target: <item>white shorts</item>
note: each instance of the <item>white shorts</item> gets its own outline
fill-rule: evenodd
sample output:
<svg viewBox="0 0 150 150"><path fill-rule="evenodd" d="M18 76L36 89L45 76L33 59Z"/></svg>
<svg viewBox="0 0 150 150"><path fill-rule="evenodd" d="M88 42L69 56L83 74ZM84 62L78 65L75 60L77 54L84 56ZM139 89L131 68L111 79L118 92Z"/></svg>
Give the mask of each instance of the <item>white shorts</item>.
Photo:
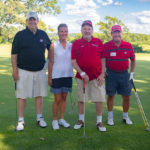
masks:
<svg viewBox="0 0 150 150"><path fill-rule="evenodd" d="M27 71L22 69L18 69L18 72L19 78L16 85L17 85L16 90L16 97L19 98L23 99L35 97L41 96L44 97L42 96L47 96L46 78L46 71L44 70L33 72L31 71Z"/></svg>
<svg viewBox="0 0 150 150"><path fill-rule="evenodd" d="M89 81L89 82L85 84L85 101L88 102L86 101L90 100L95 103L96 102L105 102L105 94L106 96L105 88L104 84L101 86L98 85L98 81L95 79L96 80ZM78 101L82 102L84 101L83 86L83 80L76 78L77 84L77 89Z"/></svg>

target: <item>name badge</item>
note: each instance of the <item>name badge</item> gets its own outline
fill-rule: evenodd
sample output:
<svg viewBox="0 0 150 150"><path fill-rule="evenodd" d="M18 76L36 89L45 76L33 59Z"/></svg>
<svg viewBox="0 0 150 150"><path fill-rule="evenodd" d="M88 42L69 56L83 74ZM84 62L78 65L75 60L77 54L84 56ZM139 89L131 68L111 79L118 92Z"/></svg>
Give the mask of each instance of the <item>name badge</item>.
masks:
<svg viewBox="0 0 150 150"><path fill-rule="evenodd" d="M116 56L116 52L112 52L111 51L110 56Z"/></svg>

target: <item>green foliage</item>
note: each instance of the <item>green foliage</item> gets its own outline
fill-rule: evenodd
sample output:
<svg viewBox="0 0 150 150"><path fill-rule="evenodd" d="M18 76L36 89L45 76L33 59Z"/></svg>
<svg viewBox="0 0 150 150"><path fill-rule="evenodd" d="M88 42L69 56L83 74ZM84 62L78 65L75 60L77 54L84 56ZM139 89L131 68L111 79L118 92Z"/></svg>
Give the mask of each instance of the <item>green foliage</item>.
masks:
<svg viewBox="0 0 150 150"><path fill-rule="evenodd" d="M142 47L137 44L132 44L132 46L134 50L134 52L138 53L143 52L143 51Z"/></svg>
<svg viewBox="0 0 150 150"><path fill-rule="evenodd" d="M39 14L53 14L55 15L60 13L60 7L57 5L58 1L56 0L1 0L0 3L0 42L8 42L9 40L8 34L11 34L7 32L9 32L12 25L14 26L13 29L12 34L17 32L18 30L18 26L25 27L26 22L25 24L26 16L27 12L31 11L35 11ZM39 28L44 30L47 31L51 31L53 30L49 28L51 27L46 27L46 25L41 19L39 23ZM15 32L13 31L16 30Z"/></svg>
<svg viewBox="0 0 150 150"><path fill-rule="evenodd" d="M122 27L123 33L128 33L129 31L129 30L125 24L120 20L115 17L107 16L105 18L105 22L101 21L96 24L99 26L100 26L99 29L105 36L104 38L104 42L106 42L110 40L111 40L111 30L112 26L118 24L116 25L121 25Z"/></svg>

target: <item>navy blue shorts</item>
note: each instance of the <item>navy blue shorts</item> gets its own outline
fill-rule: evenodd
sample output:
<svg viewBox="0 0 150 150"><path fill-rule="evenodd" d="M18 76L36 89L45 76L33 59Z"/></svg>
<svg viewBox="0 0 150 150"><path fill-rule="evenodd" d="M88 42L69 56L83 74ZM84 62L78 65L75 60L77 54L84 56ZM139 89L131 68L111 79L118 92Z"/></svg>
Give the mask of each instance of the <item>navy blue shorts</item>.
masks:
<svg viewBox="0 0 150 150"><path fill-rule="evenodd" d="M121 95L126 96L130 96L131 94L131 84L129 80L130 73L129 75L128 71L123 71L125 72L120 73L107 69L106 82L106 94L110 96L114 96L116 93L116 92Z"/></svg>

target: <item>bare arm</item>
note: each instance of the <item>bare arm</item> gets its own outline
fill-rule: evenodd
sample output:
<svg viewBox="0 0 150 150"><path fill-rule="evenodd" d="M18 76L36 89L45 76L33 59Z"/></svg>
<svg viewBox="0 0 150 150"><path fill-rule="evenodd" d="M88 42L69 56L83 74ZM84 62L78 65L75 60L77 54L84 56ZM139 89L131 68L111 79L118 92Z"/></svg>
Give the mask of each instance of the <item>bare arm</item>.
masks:
<svg viewBox="0 0 150 150"><path fill-rule="evenodd" d="M136 64L136 61L135 60L131 60L131 67L130 72L134 72Z"/></svg>
<svg viewBox="0 0 150 150"><path fill-rule="evenodd" d="M82 75L81 73L85 72L84 71L83 72L77 63L75 58L74 60L73 58L72 63L72 64L76 71L79 73L83 80L85 80L85 82L88 82L89 80L89 78L87 74L86 73Z"/></svg>
<svg viewBox="0 0 150 150"><path fill-rule="evenodd" d="M14 54L12 55L11 56L12 70L12 75L15 82L18 80L18 73L17 60L17 54Z"/></svg>
<svg viewBox="0 0 150 150"><path fill-rule="evenodd" d="M50 60L49 59L48 70L48 83L51 87L52 83L52 70L54 62L54 44L51 44L48 57Z"/></svg>

